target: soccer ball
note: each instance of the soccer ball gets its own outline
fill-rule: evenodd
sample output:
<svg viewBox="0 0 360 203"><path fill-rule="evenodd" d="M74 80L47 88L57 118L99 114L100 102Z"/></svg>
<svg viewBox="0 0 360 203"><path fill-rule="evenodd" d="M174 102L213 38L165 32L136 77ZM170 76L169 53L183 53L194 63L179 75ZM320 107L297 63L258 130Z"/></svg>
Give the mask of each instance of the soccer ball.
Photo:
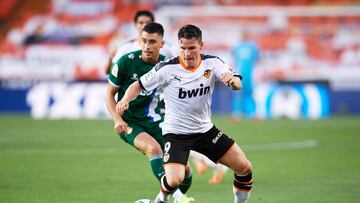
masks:
<svg viewBox="0 0 360 203"><path fill-rule="evenodd" d="M135 203L154 203L152 200L148 199L142 199L135 201Z"/></svg>

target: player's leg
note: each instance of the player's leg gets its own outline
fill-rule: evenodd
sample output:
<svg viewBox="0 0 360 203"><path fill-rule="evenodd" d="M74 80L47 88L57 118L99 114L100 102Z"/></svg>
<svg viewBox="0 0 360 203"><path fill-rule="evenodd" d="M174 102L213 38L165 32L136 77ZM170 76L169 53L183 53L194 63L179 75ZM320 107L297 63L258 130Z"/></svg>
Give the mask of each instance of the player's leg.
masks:
<svg viewBox="0 0 360 203"><path fill-rule="evenodd" d="M208 181L208 183L212 184L216 184L221 183L225 174L228 169L227 167L221 164L217 164L213 162L208 158L204 155L192 150L190 152L190 156L194 163L196 168L199 173L200 174L204 174L208 168L212 169L213 174L212 176Z"/></svg>
<svg viewBox="0 0 360 203"><path fill-rule="evenodd" d="M152 123L145 123L141 124L145 127L146 127L147 131L152 137L156 139L156 141L160 144L163 149L164 147L164 139L162 134L162 130L160 127L162 121L158 121L160 122ZM191 168L189 164L187 164L185 168L185 177L183 182L178 187L183 194L186 194L190 187L191 187L192 181L192 175ZM161 158L161 162L163 165L163 161Z"/></svg>
<svg viewBox="0 0 360 203"><path fill-rule="evenodd" d="M177 135L172 134L164 135L164 144L165 142L164 150L164 161L165 175L161 179L161 190L156 199L161 201L166 202L167 196L171 193L176 200L176 202L190 203L195 201L191 198L187 197L178 190L175 189L183 182L186 174L186 167L188 159L189 153L189 146L191 146L191 141L190 143L186 141L181 140L181 141L177 139Z"/></svg>
<svg viewBox="0 0 360 203"><path fill-rule="evenodd" d="M233 184L234 200L235 203L246 203L249 198L252 186L253 181L252 178L252 166L250 162L246 157L244 153L239 146L235 143L221 159L220 162L221 163L227 166L233 170L234 172L234 180Z"/></svg>
<svg viewBox="0 0 360 203"><path fill-rule="evenodd" d="M138 150L142 152L149 158L152 171L155 177L159 180L164 174L163 162L162 157L163 153L160 144L152 137L148 134L144 132L140 132L135 138L134 141L134 145Z"/></svg>
<svg viewBox="0 0 360 203"><path fill-rule="evenodd" d="M235 141L219 130L215 126L203 135L203 137L199 141L199 143L195 143L196 148L193 149L207 156L211 160L216 163L220 163L225 165L233 170L235 175L234 186L234 195L235 203L241 203L246 202L249 196L252 184L252 180L251 171L252 171L251 164L247 159L245 155L238 145L235 142Z"/></svg>
<svg viewBox="0 0 360 203"><path fill-rule="evenodd" d="M192 182L192 169L189 163L187 163L187 165L185 167L185 177L183 181L178 187L183 194L186 194L189 189L190 189Z"/></svg>
<svg viewBox="0 0 360 203"><path fill-rule="evenodd" d="M196 201L192 198L188 197L178 189L177 189L183 181L185 177L186 172L186 166L182 164L176 163L169 163L164 165L165 169L165 175L162 177L161 182L161 190L156 199L163 199L165 203L166 201L168 194L172 194L175 203L193 203Z"/></svg>
<svg viewBox="0 0 360 203"><path fill-rule="evenodd" d="M224 165L219 163L218 163L213 170L213 174L212 178L208 180L208 183L213 184L217 184L222 182L226 172L228 169L229 168Z"/></svg>
<svg viewBox="0 0 360 203"><path fill-rule="evenodd" d="M150 165L153 173L155 177L159 180L164 173L163 165L162 156L163 155L161 146L150 134L146 133L146 131L139 123L129 122L128 121L128 126L132 128L132 132L120 134L120 137L126 142L145 154L149 159Z"/></svg>
<svg viewBox="0 0 360 203"><path fill-rule="evenodd" d="M191 150L190 152L190 156L194 164L196 169L199 174L204 174L208 168L208 165L203 158L205 156L195 151Z"/></svg>

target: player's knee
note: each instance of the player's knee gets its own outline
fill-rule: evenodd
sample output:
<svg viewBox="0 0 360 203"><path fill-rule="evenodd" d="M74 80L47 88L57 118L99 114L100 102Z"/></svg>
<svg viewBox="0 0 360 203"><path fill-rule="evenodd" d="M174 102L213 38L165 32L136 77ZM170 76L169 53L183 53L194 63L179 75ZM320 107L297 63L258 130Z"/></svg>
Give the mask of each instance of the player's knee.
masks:
<svg viewBox="0 0 360 203"><path fill-rule="evenodd" d="M161 145L152 144L154 145L147 145L145 153L149 156L151 157L154 156L158 155L162 155L162 150L160 146Z"/></svg>
<svg viewBox="0 0 360 203"><path fill-rule="evenodd" d="M252 165L250 161L246 159L244 160L240 163L238 168L234 171L236 173L234 174L241 175L246 175L250 173L251 171L252 173Z"/></svg>
<svg viewBox="0 0 360 203"><path fill-rule="evenodd" d="M192 170L190 165L188 163L185 168L185 177L187 177L191 174L191 170Z"/></svg>
<svg viewBox="0 0 360 203"><path fill-rule="evenodd" d="M168 178L167 176L167 181L170 186L173 187L177 187L183 182L184 178L185 177L176 176L172 176L174 177L170 177Z"/></svg>

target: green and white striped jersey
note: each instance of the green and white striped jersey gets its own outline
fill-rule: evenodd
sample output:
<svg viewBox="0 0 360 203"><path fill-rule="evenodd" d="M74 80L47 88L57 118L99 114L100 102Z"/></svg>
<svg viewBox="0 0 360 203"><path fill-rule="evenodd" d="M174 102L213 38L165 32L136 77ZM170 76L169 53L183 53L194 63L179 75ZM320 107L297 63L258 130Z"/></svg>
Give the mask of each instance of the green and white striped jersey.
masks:
<svg viewBox="0 0 360 203"><path fill-rule="evenodd" d="M150 71L155 65L146 63L141 59L142 50L132 52L128 53L121 57L117 62L112 65L108 80L110 84L114 86L119 88L118 91L116 101L120 101L127 89L132 83L136 81L143 75ZM151 91L145 91L144 89L136 99L129 103L129 109L125 111L122 117L125 121L154 121L158 121L162 119L158 105L159 101L159 94L161 93L158 88ZM159 61L162 61L166 58L162 55L160 55Z"/></svg>

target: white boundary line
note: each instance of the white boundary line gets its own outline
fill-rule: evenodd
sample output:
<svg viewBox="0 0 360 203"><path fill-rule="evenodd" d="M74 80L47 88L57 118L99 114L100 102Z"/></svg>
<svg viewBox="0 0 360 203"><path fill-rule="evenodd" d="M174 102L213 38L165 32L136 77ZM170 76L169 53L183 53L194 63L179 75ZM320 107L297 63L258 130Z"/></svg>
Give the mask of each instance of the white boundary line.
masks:
<svg viewBox="0 0 360 203"><path fill-rule="evenodd" d="M318 144L316 140L310 139L309 140L299 141L289 142L273 143L261 144L257 144L239 145L241 146L248 151L260 151L279 150L304 149L309 148L313 148L317 146L318 146Z"/></svg>

